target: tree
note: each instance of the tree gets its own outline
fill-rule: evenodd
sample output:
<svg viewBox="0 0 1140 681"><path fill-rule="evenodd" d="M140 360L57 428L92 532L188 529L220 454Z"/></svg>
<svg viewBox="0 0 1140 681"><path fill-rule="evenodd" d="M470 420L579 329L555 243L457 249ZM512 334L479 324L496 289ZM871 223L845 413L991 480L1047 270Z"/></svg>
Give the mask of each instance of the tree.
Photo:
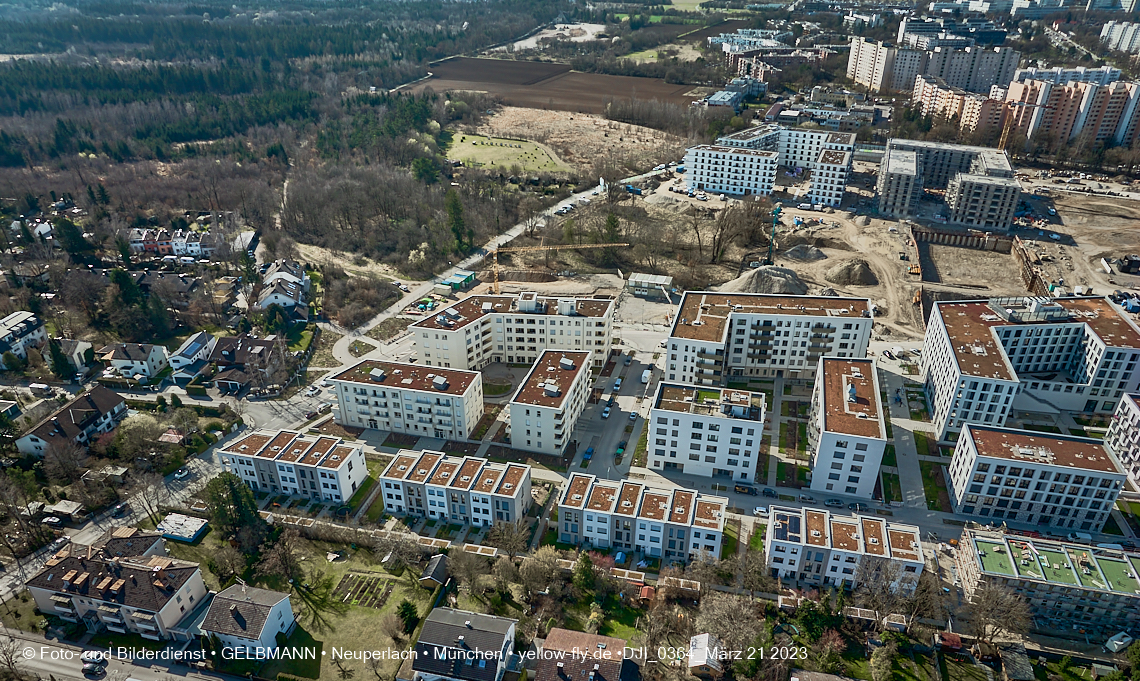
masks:
<svg viewBox="0 0 1140 681"><path fill-rule="evenodd" d="M888 639L885 644L874 650L871 657L870 666L873 681L888 681L892 678L893 664L894 660L897 655L897 643L892 639Z"/></svg>
<svg viewBox="0 0 1140 681"><path fill-rule="evenodd" d="M479 583L481 577L489 572L488 561L480 555L461 550L451 552L448 556L448 571L461 585L465 585L474 596L482 593Z"/></svg>
<svg viewBox="0 0 1140 681"><path fill-rule="evenodd" d="M464 239L466 235L466 227L463 204L457 192L453 189L448 190L445 196L445 207L448 217L448 226L455 238L456 244L456 249L461 252L464 251Z"/></svg>
<svg viewBox="0 0 1140 681"><path fill-rule="evenodd" d="M50 368L53 374L62 379L69 380L74 376L75 370L67 356L63 353L58 339L52 338L48 342L50 361Z"/></svg>
<svg viewBox="0 0 1140 681"><path fill-rule="evenodd" d="M842 635L836 629L832 628L824 631L820 638L813 647L816 658L816 663L822 672L831 674L836 672L842 664L842 654L846 648L846 642Z"/></svg>
<svg viewBox="0 0 1140 681"><path fill-rule="evenodd" d="M553 580L558 570L558 562L559 556L557 550L552 546L547 545L541 547L532 555L524 560L518 572L523 585L529 594L544 590Z"/></svg>
<svg viewBox="0 0 1140 681"><path fill-rule="evenodd" d="M418 180L426 184L433 184L438 181L439 175L439 169L436 163L430 159L426 158L418 158L413 161L411 166L413 176Z"/></svg>
<svg viewBox="0 0 1140 681"><path fill-rule="evenodd" d="M513 560L519 554L526 550L530 540L527 522L524 518L520 518L513 523L498 521L487 534L487 543L507 553L508 557Z"/></svg>
<svg viewBox="0 0 1140 681"><path fill-rule="evenodd" d="M401 602L398 606L396 613L403 623L403 634L408 635L413 633L419 621L419 616L417 608L412 602L405 598Z"/></svg>
<svg viewBox="0 0 1140 681"><path fill-rule="evenodd" d="M247 559L246 555L228 543L224 543L222 547L214 554L213 559L217 574L223 583L232 577L243 575L247 567Z"/></svg>
<svg viewBox="0 0 1140 681"><path fill-rule="evenodd" d="M964 619L968 620L975 637L992 644L994 637L1025 634L1029 629L1031 619L1028 606L1024 599L1006 587L990 583L981 583L975 590L969 602L964 607Z"/></svg>
<svg viewBox="0 0 1140 681"><path fill-rule="evenodd" d="M349 606L336 596L334 579L315 567L310 567L304 579L292 582L293 592L297 597L297 602L302 611L302 617L313 631L324 632L332 629L331 617L342 615L347 611Z"/></svg>
<svg viewBox="0 0 1140 681"><path fill-rule="evenodd" d="M19 373L23 371L27 366L27 362L10 351L5 351L0 357L0 361L5 369L11 371Z"/></svg>
<svg viewBox="0 0 1140 681"><path fill-rule="evenodd" d="M402 568L412 565L419 561L424 552L423 546L406 535L390 533L386 536L377 538L373 545L373 555L379 560L386 563L388 569L397 572Z"/></svg>
<svg viewBox="0 0 1140 681"><path fill-rule="evenodd" d="M198 414L193 409L185 407L181 407L181 400L179 400L177 395L173 395L171 406L176 409L169 416L170 424L181 433L185 436L198 431ZM173 403L175 399L179 402L177 404Z"/></svg>
<svg viewBox="0 0 1140 681"><path fill-rule="evenodd" d="M736 559L735 572L741 574L743 579L743 588L749 591L749 596L754 596L755 592L775 592L778 588L778 583L771 576L767 568L766 560L761 552L753 550L747 550L744 554L739 554Z"/></svg>
<svg viewBox="0 0 1140 681"><path fill-rule="evenodd" d="M260 544L268 528L258 513L257 502L251 489L237 476L232 473L225 472L216 476L205 486L203 493L215 527L226 537L235 537L240 529L252 528L255 534L247 540L259 539L256 544Z"/></svg>
<svg viewBox="0 0 1140 681"><path fill-rule="evenodd" d="M64 250L70 254L75 255L91 250L92 246L84 237L82 231L70 220L64 217L58 217L53 224L53 235L57 239Z"/></svg>
<svg viewBox="0 0 1140 681"><path fill-rule="evenodd" d="M496 582L496 590L500 592L505 592L509 585L517 581L519 577L519 571L512 558L505 556L500 556L492 568L492 573Z"/></svg>
<svg viewBox="0 0 1140 681"><path fill-rule="evenodd" d="M64 484L69 484L79 479L87 459L87 448L83 445L68 440L61 442L53 442L46 448L43 458L44 471L50 478Z"/></svg>
<svg viewBox="0 0 1140 681"><path fill-rule="evenodd" d="M116 440L116 449L123 458L132 458L153 451L158 438L164 430L156 418L149 414L136 414L125 419L117 429Z"/></svg>
<svg viewBox="0 0 1140 681"><path fill-rule="evenodd" d="M711 592L702 597L699 612L696 619L696 626L699 630L713 633L729 650L743 650L766 630L767 625L764 619L763 610L756 601L733 595Z"/></svg>
<svg viewBox="0 0 1140 681"><path fill-rule="evenodd" d="M280 532L275 541L262 546L261 551L261 559L257 564L255 570L258 575L276 578L282 582L292 583L303 578L303 573L298 555L299 531L293 527L287 527Z"/></svg>
<svg viewBox="0 0 1140 681"><path fill-rule="evenodd" d="M161 521L161 509L167 502L169 498L169 489L160 473L152 471L138 475L138 490L134 497L138 504L151 521L156 524Z"/></svg>
<svg viewBox="0 0 1140 681"><path fill-rule="evenodd" d="M11 676L17 676L17 669L24 658L22 653L24 648L24 642L9 635L0 639L0 664Z"/></svg>
<svg viewBox="0 0 1140 681"><path fill-rule="evenodd" d="M720 260L727 246L732 240L745 233L749 222L746 210L735 206L730 206L718 213L713 223L713 233L712 237L710 263L715 264Z"/></svg>
<svg viewBox="0 0 1140 681"><path fill-rule="evenodd" d="M593 563L590 557L587 553L583 552L579 556L573 569L573 583L580 591L585 592L593 591L595 584L595 572Z"/></svg>
<svg viewBox="0 0 1140 681"><path fill-rule="evenodd" d="M184 405L179 395L175 393L176 394L172 394L171 402L171 406L175 409L179 409ZM196 417L196 413L191 410L191 413L195 413Z"/></svg>
<svg viewBox="0 0 1140 681"><path fill-rule="evenodd" d="M120 238L116 240L116 248L119 254L124 269L130 269L131 265L131 257L132 253L130 247L129 242L124 239Z"/></svg>

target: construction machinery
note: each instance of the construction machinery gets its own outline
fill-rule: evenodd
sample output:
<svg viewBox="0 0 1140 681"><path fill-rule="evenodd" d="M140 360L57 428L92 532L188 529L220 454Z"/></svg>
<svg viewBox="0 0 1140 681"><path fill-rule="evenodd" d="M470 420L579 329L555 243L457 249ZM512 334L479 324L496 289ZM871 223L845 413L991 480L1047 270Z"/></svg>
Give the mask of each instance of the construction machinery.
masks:
<svg viewBox="0 0 1140 681"><path fill-rule="evenodd" d="M500 252L509 253L515 253L564 250L579 250L618 247L628 247L629 243L608 243L606 244L566 245L545 245L525 247L497 248L492 252L493 258L493 293L497 295L500 293L499 272L499 264L498 257Z"/></svg>

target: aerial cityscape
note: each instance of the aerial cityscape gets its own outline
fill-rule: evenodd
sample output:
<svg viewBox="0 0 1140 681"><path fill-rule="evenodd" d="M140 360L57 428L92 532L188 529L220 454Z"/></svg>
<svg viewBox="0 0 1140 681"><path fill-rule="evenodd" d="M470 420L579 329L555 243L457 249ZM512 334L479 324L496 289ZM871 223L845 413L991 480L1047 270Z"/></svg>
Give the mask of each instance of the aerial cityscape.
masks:
<svg viewBox="0 0 1140 681"><path fill-rule="evenodd" d="M20 0L0 6L0 627L1 681L1140 681L1140 291L1140 7L1132 0L651 0L413 0L357 3Z"/></svg>

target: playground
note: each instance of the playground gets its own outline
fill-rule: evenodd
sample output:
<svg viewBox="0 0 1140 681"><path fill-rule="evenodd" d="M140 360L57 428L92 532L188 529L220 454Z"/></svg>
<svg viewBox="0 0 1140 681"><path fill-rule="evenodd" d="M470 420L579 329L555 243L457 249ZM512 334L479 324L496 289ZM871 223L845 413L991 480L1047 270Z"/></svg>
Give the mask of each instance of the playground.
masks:
<svg viewBox="0 0 1140 681"><path fill-rule="evenodd" d="M501 167L508 170L517 165L524 172L569 172L570 168L559 160L557 156L543 145L533 142L471 134L458 134L448 155L451 158L459 160L469 167Z"/></svg>

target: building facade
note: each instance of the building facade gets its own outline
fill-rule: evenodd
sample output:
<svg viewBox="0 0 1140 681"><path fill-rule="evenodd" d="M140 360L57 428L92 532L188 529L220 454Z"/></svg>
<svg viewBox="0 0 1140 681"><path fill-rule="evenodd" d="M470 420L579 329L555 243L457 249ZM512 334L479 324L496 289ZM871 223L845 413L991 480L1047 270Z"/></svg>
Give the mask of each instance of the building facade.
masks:
<svg viewBox="0 0 1140 681"><path fill-rule="evenodd" d="M658 385L647 427L652 429L648 460L649 467L660 472L672 472L745 481L754 481L757 472L759 445L764 426L766 396L762 393L742 390L697 387L665 382Z"/></svg>
<svg viewBox="0 0 1140 681"><path fill-rule="evenodd" d="M884 215L894 217L906 217L912 214L916 204L922 193L922 178L918 171L918 162L916 152L899 149L888 149L885 153L879 169L876 188L879 199L879 212Z"/></svg>
<svg viewBox="0 0 1140 681"><path fill-rule="evenodd" d="M852 152L827 150L820 153L815 168L811 173L808 197L810 203L815 204L837 207L841 205L847 183L847 179L852 163ZM851 134L849 133L832 133L836 134Z"/></svg>
<svg viewBox="0 0 1140 681"><path fill-rule="evenodd" d="M1140 489L1140 394L1130 393L1122 398L1116 410L1104 439L1105 446L1121 465L1133 485Z"/></svg>
<svg viewBox="0 0 1140 681"><path fill-rule="evenodd" d="M1108 49L1120 51L1132 54L1140 53L1140 24L1132 22L1124 22L1112 20L1105 23L1100 34L1100 40Z"/></svg>
<svg viewBox="0 0 1140 681"><path fill-rule="evenodd" d="M425 518L488 527L498 522L514 523L525 515L531 503L531 471L528 465L493 463L478 457L451 457L441 452L402 450L379 477L386 512L396 515L417 515Z"/></svg>
<svg viewBox="0 0 1140 681"><path fill-rule="evenodd" d="M217 638L225 648L242 651L252 659L257 655L278 648L276 635L281 634L287 637L293 632L296 622L289 594L248 586L243 583L232 585L215 595L200 628L205 635Z"/></svg>
<svg viewBox="0 0 1140 681"><path fill-rule="evenodd" d="M969 172L956 174L948 183L945 198L949 210L948 221L952 224L961 225L981 230L992 229L1006 229L1012 224L1014 213L1020 200L1021 186L1014 177L1009 159L1005 152L989 150L978 155L971 164Z"/></svg>
<svg viewBox="0 0 1140 681"><path fill-rule="evenodd" d="M9 352L21 359L26 360L28 356L28 350L42 345L48 338L42 320L32 313L27 311L15 311L0 319L0 353Z"/></svg>
<svg viewBox="0 0 1140 681"><path fill-rule="evenodd" d="M148 379L153 378L170 366L168 352L164 346L159 345L128 343L115 343L101 348L97 353L97 358L108 366L114 368L121 376L129 378L136 376L141 376Z"/></svg>
<svg viewBox="0 0 1140 681"><path fill-rule="evenodd" d="M779 156L777 152L716 145L700 145L688 149L683 162L687 171L685 178L686 186L691 190L744 196L755 195L769 196L774 186Z"/></svg>
<svg viewBox="0 0 1140 681"><path fill-rule="evenodd" d="M514 652L516 620L437 606L426 617L415 645L412 660L412 681L502 681L508 671L522 671L518 656Z"/></svg>
<svg viewBox="0 0 1140 681"><path fill-rule="evenodd" d="M885 422L876 365L874 359L844 359L820 357L808 420L808 443L812 458L812 490L827 493L838 493L872 499L886 444Z"/></svg>
<svg viewBox="0 0 1140 681"><path fill-rule="evenodd" d="M570 438L589 397L592 380L590 368L592 352L564 352L546 349L537 359L508 406L508 425L511 436L511 443L514 448L561 457L570 443Z"/></svg>
<svg viewBox="0 0 1140 681"><path fill-rule="evenodd" d="M646 556L678 561L685 561L706 556L720 556L728 499L702 495L694 490L680 488L669 491L655 489L637 482L601 480L592 475L574 473L564 488L559 501L558 529L560 541L583 546L641 552Z"/></svg>
<svg viewBox="0 0 1140 681"><path fill-rule="evenodd" d="M919 529L914 526L892 523L876 516L852 515L835 515L826 510L772 506L764 544L766 563L772 577L811 585L856 588L860 580L872 574L887 576L894 589L905 593L914 591L925 564Z"/></svg>
<svg viewBox="0 0 1140 681"><path fill-rule="evenodd" d="M368 473L361 445L349 445L337 437L323 436L306 436L294 431L283 430L277 431L257 430L233 441L220 450L222 463L253 490L280 493L333 502L347 502L362 484Z"/></svg>
<svg viewBox="0 0 1140 681"><path fill-rule="evenodd" d="M1013 82L1023 82L1027 80L1047 81L1056 84L1063 84L1071 82L1085 82L1106 85L1121 79L1122 71L1107 65L1095 68L1085 67L1063 67L1043 68L1033 67L1016 69L1013 78ZM1102 29L1102 37L1106 31L1111 32L1111 26L1120 22L1109 21Z"/></svg>
<svg viewBox="0 0 1140 681"><path fill-rule="evenodd" d="M61 409L45 419L16 441L17 448L21 453L42 458L47 450L53 446L65 447L74 444L86 446L98 435L112 430L128 414L125 400L118 394L98 384L88 392L78 396L66 404Z"/></svg>
<svg viewBox="0 0 1140 681"><path fill-rule="evenodd" d="M1061 143L1083 138L1093 143L1131 145L1136 139L1140 118L1137 113L1140 108L1140 83L1116 81L1101 85L1095 82L1077 82L1055 83L1050 80L1027 80L1010 84L1006 97L1009 113L1013 118L1012 128L1029 140L1048 136Z"/></svg>
<svg viewBox="0 0 1140 681"><path fill-rule="evenodd" d="M1017 297L972 301L936 302L928 322L922 358L925 370L925 388L939 440L969 423L1002 427L1010 410L1112 413L1124 395L1140 387L1136 364L1140 356L1140 327L1108 299L1091 297L1046 299Z"/></svg>
<svg viewBox="0 0 1140 681"><path fill-rule="evenodd" d="M451 369L431 368L418 365L366 359L347 370L330 377L336 397L334 416L338 424L351 427L375 429L452 440L464 440L470 438L483 414L483 398L482 375L478 372Z"/></svg>
<svg viewBox="0 0 1140 681"><path fill-rule="evenodd" d="M594 368L603 366L611 344L614 305L612 300L600 298L546 298L532 292L524 292L516 296L470 296L437 313L433 313L411 326L418 358L424 365L477 371L492 362L531 364L547 349L565 351L594 351Z"/></svg>
<svg viewBox="0 0 1140 681"><path fill-rule="evenodd" d="M682 296L667 343L668 355L665 374L668 381L704 386L723 385L730 380L743 380L747 377L814 380L819 356L865 357L873 323L870 300L859 298L796 296L757 294L729 294L689 291Z"/></svg>

